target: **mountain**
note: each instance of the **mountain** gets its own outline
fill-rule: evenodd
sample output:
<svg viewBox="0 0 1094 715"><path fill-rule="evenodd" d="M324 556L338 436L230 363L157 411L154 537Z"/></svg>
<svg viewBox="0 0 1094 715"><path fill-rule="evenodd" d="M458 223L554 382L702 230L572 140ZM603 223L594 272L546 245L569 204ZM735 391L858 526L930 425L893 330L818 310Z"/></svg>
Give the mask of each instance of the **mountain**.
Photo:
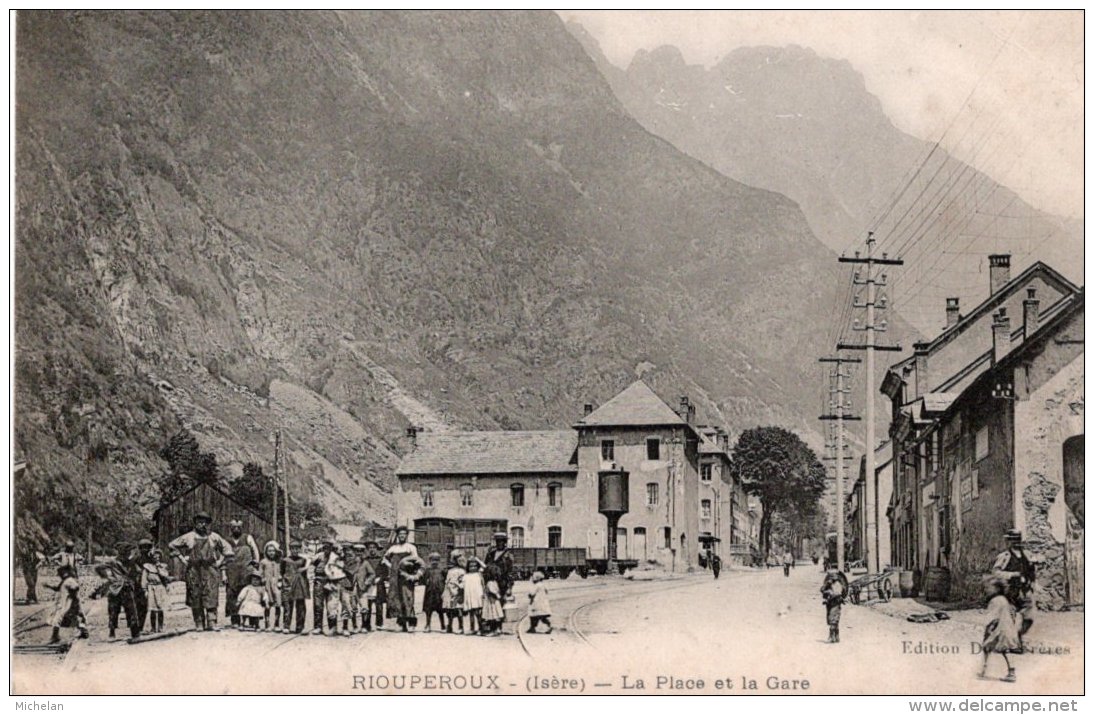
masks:
<svg viewBox="0 0 1094 715"><path fill-rule="evenodd" d="M1015 271L1042 259L1082 283L1082 223L1039 212L985 174L895 127L866 87L864 79L847 61L822 57L803 47L745 47L732 50L711 68L688 64L677 47L667 46L637 52L625 70L608 63L595 39L575 21L566 24L601 70L627 111L651 132L731 178L784 194L799 203L817 237L836 252L861 244L867 232L904 185L908 186L899 204L879 226L879 244L907 258L907 268L894 297L904 316L926 335L936 334L944 323L944 296L953 295L970 307L987 296L986 255L993 252L1012 252ZM955 130L982 160L1003 164L1010 147L1001 147L986 119L975 128L988 127L984 135ZM927 246L942 246L943 256Z"/></svg>
<svg viewBox="0 0 1094 715"><path fill-rule="evenodd" d="M823 324L837 288L835 256L816 239L793 200L727 178L646 131L628 115L588 56L552 13L21 12L16 23L16 446L28 463L29 480L18 486L23 531L74 532L89 520L109 534L139 532L158 501L153 478L165 468L156 451L184 425L233 477L248 460L270 467L274 430L283 430L283 470L294 498L317 496L336 519L392 521L394 472L408 424L429 428L540 428L571 424L584 401L603 402L640 374L664 395L690 394L706 418L738 429L770 421L815 437L815 357L824 350Z"/></svg>

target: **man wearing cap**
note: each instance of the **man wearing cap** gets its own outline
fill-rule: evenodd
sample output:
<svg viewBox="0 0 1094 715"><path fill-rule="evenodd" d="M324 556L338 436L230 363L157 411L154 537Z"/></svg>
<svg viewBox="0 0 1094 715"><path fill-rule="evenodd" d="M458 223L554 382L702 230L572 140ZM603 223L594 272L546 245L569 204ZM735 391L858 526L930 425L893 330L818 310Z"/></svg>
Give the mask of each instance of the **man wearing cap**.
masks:
<svg viewBox="0 0 1094 715"><path fill-rule="evenodd" d="M327 586L328 582L327 571L328 564L337 563L339 559L334 549L334 540L325 537L321 542L320 551L312 561L313 573L312 596L313 618L313 634L318 635L324 633L325 617L325 608L327 604Z"/></svg>
<svg viewBox="0 0 1094 715"><path fill-rule="evenodd" d="M148 601L146 592L140 587L142 572L146 563L156 563L152 556L153 542L147 538L143 538L138 541L137 548L129 554L128 563L130 571L129 575L134 585L134 597L137 619L143 632L148 612Z"/></svg>
<svg viewBox="0 0 1094 715"><path fill-rule="evenodd" d="M388 567L384 564L378 541L370 540L365 543L367 550L366 561L371 565L373 573L373 580L366 594L364 621L367 629L371 631L371 614L375 612L375 621L377 630L383 628L384 622L384 611L387 601L387 589Z"/></svg>
<svg viewBox="0 0 1094 715"><path fill-rule="evenodd" d="M417 627L417 621L415 607L415 588L424 568L424 563L418 555L416 547L408 541L408 527L399 525L396 530L396 542L389 547L385 554L383 562L389 569L390 581L388 593L389 615L396 618L398 624L404 632Z"/></svg>
<svg viewBox="0 0 1094 715"><path fill-rule="evenodd" d="M513 565L513 558L507 544L508 538L506 532L500 531L494 534L495 546L488 550L485 560L486 564L495 566L498 574L498 587L503 599L510 599L513 583L512 575Z"/></svg>
<svg viewBox="0 0 1094 715"><path fill-rule="evenodd" d="M219 589L224 561L234 553L231 545L217 533L210 530L211 517L202 511L193 517L194 529L171 541L168 546L171 556L177 556L185 564L186 602L191 609L196 628L210 631L216 628Z"/></svg>
<svg viewBox="0 0 1094 715"><path fill-rule="evenodd" d="M226 613L232 625L238 626L241 622L237 602L239 593L249 584L251 571L256 568L261 557L255 539L249 534L244 533L243 522L239 518L230 520L230 535L228 541L234 553L228 558L225 565L226 583Z"/></svg>
<svg viewBox="0 0 1094 715"><path fill-rule="evenodd" d="M1007 582L1007 597L1022 618L1018 634L1020 639L1028 632L1032 625L1035 606L1033 595L1033 588L1036 576L1035 566L1026 555L1022 546L1022 535L1018 529L1009 529L1004 536L1008 548L998 555L993 566L993 573Z"/></svg>

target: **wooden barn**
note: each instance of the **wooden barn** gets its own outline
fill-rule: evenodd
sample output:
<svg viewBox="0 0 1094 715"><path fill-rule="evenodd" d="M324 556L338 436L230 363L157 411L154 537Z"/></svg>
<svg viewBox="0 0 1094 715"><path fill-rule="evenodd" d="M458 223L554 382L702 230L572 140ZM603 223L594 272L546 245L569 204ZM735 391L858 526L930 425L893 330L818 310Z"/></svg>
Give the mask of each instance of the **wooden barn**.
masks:
<svg viewBox="0 0 1094 715"><path fill-rule="evenodd" d="M211 530L227 538L229 534L229 521L235 518L242 520L245 532L251 534L260 547L274 535L271 521L236 501L223 491L212 485L201 483L185 492L169 503L160 507L154 514L153 541L166 553L168 543L178 536L192 529L194 515L201 512L207 512L212 519ZM284 525L279 519L277 540L284 546Z"/></svg>

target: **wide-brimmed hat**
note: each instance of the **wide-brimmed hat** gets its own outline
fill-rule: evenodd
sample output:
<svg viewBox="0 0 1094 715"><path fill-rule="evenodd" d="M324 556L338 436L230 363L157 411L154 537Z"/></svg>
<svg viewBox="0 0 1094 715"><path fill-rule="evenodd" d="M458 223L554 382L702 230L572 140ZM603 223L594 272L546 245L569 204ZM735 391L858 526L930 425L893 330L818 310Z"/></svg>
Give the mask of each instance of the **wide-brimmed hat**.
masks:
<svg viewBox="0 0 1094 715"><path fill-rule="evenodd" d="M152 546L153 542L147 538L142 538L137 542L138 546Z"/></svg>
<svg viewBox="0 0 1094 715"><path fill-rule="evenodd" d="M213 521L211 517L207 512L202 511L197 513L192 517L192 521L195 522L203 520L209 522Z"/></svg>
<svg viewBox="0 0 1094 715"><path fill-rule="evenodd" d="M502 539L508 540L508 534L502 531L498 531L493 534L493 537L495 540Z"/></svg>
<svg viewBox="0 0 1094 715"><path fill-rule="evenodd" d="M371 546L377 547L375 548L380 548L380 545L378 541L374 540L366 540L363 545L366 547Z"/></svg>
<svg viewBox="0 0 1094 715"><path fill-rule="evenodd" d="M1022 542L1022 534L1020 530L1012 528L1006 531L1004 537L1007 542Z"/></svg>
<svg viewBox="0 0 1094 715"><path fill-rule="evenodd" d="M280 553L281 549L279 543L275 540L267 541L263 547L263 553L269 550L272 545L276 552Z"/></svg>
<svg viewBox="0 0 1094 715"><path fill-rule="evenodd" d="M352 549L356 551L361 550L365 550L367 546L365 542L356 542L352 544Z"/></svg>

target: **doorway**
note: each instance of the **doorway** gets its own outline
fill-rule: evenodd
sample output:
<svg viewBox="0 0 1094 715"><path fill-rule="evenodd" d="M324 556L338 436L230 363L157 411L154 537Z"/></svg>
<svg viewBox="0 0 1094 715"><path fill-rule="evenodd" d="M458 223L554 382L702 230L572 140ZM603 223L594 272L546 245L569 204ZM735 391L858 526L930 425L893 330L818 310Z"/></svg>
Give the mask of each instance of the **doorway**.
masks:
<svg viewBox="0 0 1094 715"><path fill-rule="evenodd" d="M633 531L633 541L634 557L642 562L647 561L647 539L645 527L635 527Z"/></svg>

